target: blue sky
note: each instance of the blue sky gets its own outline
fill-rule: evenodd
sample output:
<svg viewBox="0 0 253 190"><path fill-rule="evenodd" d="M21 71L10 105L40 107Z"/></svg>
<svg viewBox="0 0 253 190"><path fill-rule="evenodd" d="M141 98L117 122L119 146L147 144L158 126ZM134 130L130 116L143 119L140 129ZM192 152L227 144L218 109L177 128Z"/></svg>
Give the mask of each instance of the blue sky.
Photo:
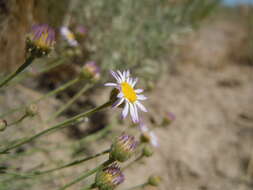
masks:
<svg viewBox="0 0 253 190"><path fill-rule="evenodd" d="M223 0L224 3L228 5L234 5L247 3L245 4L253 4L253 0Z"/></svg>

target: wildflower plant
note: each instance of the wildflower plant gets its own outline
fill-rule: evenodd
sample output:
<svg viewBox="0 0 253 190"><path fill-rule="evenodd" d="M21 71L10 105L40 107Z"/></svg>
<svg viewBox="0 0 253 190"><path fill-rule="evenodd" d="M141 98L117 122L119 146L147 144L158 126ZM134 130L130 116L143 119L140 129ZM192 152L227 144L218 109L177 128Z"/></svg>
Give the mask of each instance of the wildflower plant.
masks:
<svg viewBox="0 0 253 190"><path fill-rule="evenodd" d="M114 108L119 106L123 104L124 106L121 116L123 117L121 118L126 118L129 112L134 123L138 123L139 122L139 118L138 109L139 109L144 112L147 112L147 110L142 104L140 101L146 100L147 98L146 96L142 95L143 89L134 89L135 86L138 80L139 79L130 77L130 72L131 71L127 70L122 72L118 71L117 72L111 71L111 75L116 79L116 83L106 83L105 86L108 86L116 88L118 90L117 99L114 103L113 106Z"/></svg>
<svg viewBox="0 0 253 190"><path fill-rule="evenodd" d="M164 69L160 57L167 48L171 34L177 33L190 26L190 22L196 23L198 17L205 14L199 8L196 16L187 16L193 13L197 2L209 0L193 0L173 5L169 3L150 1L143 7L143 2L131 0L127 1L118 0L98 1L87 1L64 1L68 2L77 2L77 7L70 7L73 12L65 14L69 17L73 15L78 22L73 33L67 23L60 27L59 33L67 42L68 46L57 42L57 46L55 47L56 35L54 29L47 24L33 26L26 39L26 60L17 70L0 81L0 89L14 78L22 75L24 70L36 59L40 57L42 70L37 74L46 73L64 64L70 64L75 72L70 77L55 88L51 89L40 97L0 114L0 132L4 135L9 131L8 127L23 129L21 124L37 114L40 109L38 102L57 95L66 91L71 97L57 109L52 112L46 120L35 122L41 125L37 128L30 126L29 135L17 138L11 132L11 138L3 136L0 148L0 189L13 189L11 181L36 180L44 182L44 178L53 176L54 172L72 167L80 167L85 166L85 169L74 178L59 186L59 190L65 190L94 174L96 180L81 190L87 190L97 188L101 190L113 190L126 180L123 171L128 168L129 164L137 162L143 157L150 157L153 153L152 147L158 147L158 136L142 122L140 111L148 112L142 102L148 98L143 94L143 88L137 88L137 84L153 83ZM5 163L12 166L12 159L18 159L25 155L28 161L29 153L40 152L48 154L52 150L51 145L59 146L56 142L48 143L46 148L42 147L43 138L52 133L56 133L63 129L76 127L92 114L111 108L122 108L121 116L124 120L129 114L133 123L138 125L141 132L140 143L136 140L135 136L127 134L130 129L126 128L122 134L118 136L116 128L120 125L118 120L108 123L107 130L98 131L95 135L87 132L85 138L90 139L88 143L80 143L82 140L75 140L85 149L94 141L99 141L105 135L112 137L117 136L105 150L101 151L94 150L95 154L74 158L67 162L60 159L60 165L52 167L47 163L30 170L24 170L20 167L5 167ZM106 87L112 87L111 96L104 102L87 110L75 113L70 117L65 113L80 98L89 98L84 94L93 87L103 87L103 82ZM133 187L132 189L159 185L160 178L152 176L145 183ZM86 162L101 156L107 157L104 161L93 168L86 169ZM53 63L44 58L55 48ZM109 70L115 81L107 83ZM139 77L140 81L130 74L130 69ZM175 118L170 115L165 122L172 122ZM41 139L36 145L28 146L29 143L37 141ZM29 189L28 185L24 187L18 184L18 188ZM88 26L89 36L86 29L82 25ZM141 154L138 158L139 148L141 148ZM65 116L59 121L59 115ZM139 128L130 128L136 132ZM120 167L123 161L126 167ZM53 8L48 11L55 10L55 16L57 10ZM78 40L84 36L86 40ZM9 184L5 187L5 179ZM30 75L24 75L28 80ZM95 88L91 93L97 93ZM210 5L202 2L203 6ZM34 121L40 117L33 117ZM31 79L36 83L36 78Z"/></svg>

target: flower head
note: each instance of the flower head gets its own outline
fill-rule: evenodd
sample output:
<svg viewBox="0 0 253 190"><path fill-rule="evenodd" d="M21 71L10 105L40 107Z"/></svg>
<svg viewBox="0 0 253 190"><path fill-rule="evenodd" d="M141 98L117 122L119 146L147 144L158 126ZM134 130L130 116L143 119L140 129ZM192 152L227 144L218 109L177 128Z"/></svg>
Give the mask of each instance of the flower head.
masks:
<svg viewBox="0 0 253 190"><path fill-rule="evenodd" d="M60 32L61 34L64 38L69 44L69 45L74 47L78 46L78 42L76 41L75 36L73 33L73 32L70 31L68 27L64 26L62 28L61 26Z"/></svg>
<svg viewBox="0 0 253 190"><path fill-rule="evenodd" d="M85 36L87 32L87 30L84 26L80 25L78 25L75 30L76 34L80 36Z"/></svg>
<svg viewBox="0 0 253 190"><path fill-rule="evenodd" d="M139 143L135 140L134 136L128 135L124 133L122 135L118 137L112 145L110 154L110 158L118 161L123 162L129 159L133 154L138 144Z"/></svg>
<svg viewBox="0 0 253 190"><path fill-rule="evenodd" d="M95 62L91 61L89 62L87 62L84 66L82 72L83 70L82 74L83 72L84 77L92 79L96 81L97 80L99 80L100 76L100 69Z"/></svg>
<svg viewBox="0 0 253 190"><path fill-rule="evenodd" d="M154 147L158 147L159 146L158 142L158 138L155 133L149 130L147 126L143 123L141 123L140 126L139 125L142 135L141 133L141 138L142 142L147 142L154 146Z"/></svg>
<svg viewBox="0 0 253 190"><path fill-rule="evenodd" d="M124 175L121 171L119 165L118 167L116 163L113 163L102 170L97 172L95 181L96 183L96 187L100 188L98 189L101 190L112 190L120 184L124 182Z"/></svg>
<svg viewBox="0 0 253 190"><path fill-rule="evenodd" d="M176 116L171 112L167 112L163 118L162 123L163 126L170 125L176 118Z"/></svg>
<svg viewBox="0 0 253 190"><path fill-rule="evenodd" d="M118 72L111 71L112 76L115 78L117 83L106 83L105 86L110 86L115 88L118 90L117 99L113 105L113 107L117 107L124 103L124 107L122 113L122 118L126 118L129 112L134 123L138 123L139 121L138 109L139 109L144 112L147 112L146 108L139 102L147 99L145 96L140 94L144 91L141 89L134 89L135 86L138 80L137 78L133 79L135 78L130 77L130 73L129 70L123 72L117 71Z"/></svg>
<svg viewBox="0 0 253 190"><path fill-rule="evenodd" d="M158 187L161 182L161 180L162 180L160 176L155 175L151 175L148 180L148 184L152 186Z"/></svg>
<svg viewBox="0 0 253 190"><path fill-rule="evenodd" d="M29 52L30 51L37 54L37 56L41 56L45 54L48 54L53 47L53 46L55 42L55 31L50 27L46 24L42 24L44 25L34 25L28 37L27 44Z"/></svg>
<svg viewBox="0 0 253 190"><path fill-rule="evenodd" d="M7 125L8 125L6 120L2 119L0 119L0 131L4 131L6 129Z"/></svg>

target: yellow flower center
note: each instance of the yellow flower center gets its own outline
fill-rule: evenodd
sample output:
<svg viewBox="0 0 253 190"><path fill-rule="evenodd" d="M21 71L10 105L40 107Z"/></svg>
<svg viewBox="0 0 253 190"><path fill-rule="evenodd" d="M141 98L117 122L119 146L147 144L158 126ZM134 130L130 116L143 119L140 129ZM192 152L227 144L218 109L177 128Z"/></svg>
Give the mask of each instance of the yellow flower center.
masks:
<svg viewBox="0 0 253 190"><path fill-rule="evenodd" d="M133 103L134 102L137 100L137 96L134 90L128 83L124 82L122 83L121 84L122 93L124 94L125 98L126 98L131 102Z"/></svg>
<svg viewBox="0 0 253 190"><path fill-rule="evenodd" d="M74 34L70 32L67 33L67 38L70 40L74 40L75 38Z"/></svg>
<svg viewBox="0 0 253 190"><path fill-rule="evenodd" d="M39 39L35 40L35 44L37 47L44 48L49 48L49 45L47 39L49 34L47 33L49 32L43 32L40 37Z"/></svg>

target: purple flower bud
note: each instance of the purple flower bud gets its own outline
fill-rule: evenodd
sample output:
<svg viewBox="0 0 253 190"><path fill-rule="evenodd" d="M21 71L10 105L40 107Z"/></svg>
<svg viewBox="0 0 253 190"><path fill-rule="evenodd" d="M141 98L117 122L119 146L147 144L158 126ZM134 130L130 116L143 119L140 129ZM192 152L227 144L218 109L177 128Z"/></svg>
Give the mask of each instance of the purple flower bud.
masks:
<svg viewBox="0 0 253 190"><path fill-rule="evenodd" d="M124 133L116 139L112 145L110 154L110 158L118 161L123 162L129 159L133 154L138 144L139 143L135 140L134 136L128 135Z"/></svg>
<svg viewBox="0 0 253 190"><path fill-rule="evenodd" d="M102 170L98 172L97 171L95 182L97 188L98 186L99 190L112 190L120 184L123 183L125 178L123 173L121 171L120 167L115 163L113 163Z"/></svg>
<svg viewBox="0 0 253 190"><path fill-rule="evenodd" d="M48 54L53 47L55 42L55 31L50 27L46 24L41 24L43 25L36 25L32 26L31 32L29 33L27 42L27 46L28 50L32 53L34 53L38 56L42 56L43 55Z"/></svg>
<svg viewBox="0 0 253 190"><path fill-rule="evenodd" d="M89 62L87 62L83 67L82 73L84 77L91 79L96 81L99 80L100 76L100 69L95 62L91 61Z"/></svg>

